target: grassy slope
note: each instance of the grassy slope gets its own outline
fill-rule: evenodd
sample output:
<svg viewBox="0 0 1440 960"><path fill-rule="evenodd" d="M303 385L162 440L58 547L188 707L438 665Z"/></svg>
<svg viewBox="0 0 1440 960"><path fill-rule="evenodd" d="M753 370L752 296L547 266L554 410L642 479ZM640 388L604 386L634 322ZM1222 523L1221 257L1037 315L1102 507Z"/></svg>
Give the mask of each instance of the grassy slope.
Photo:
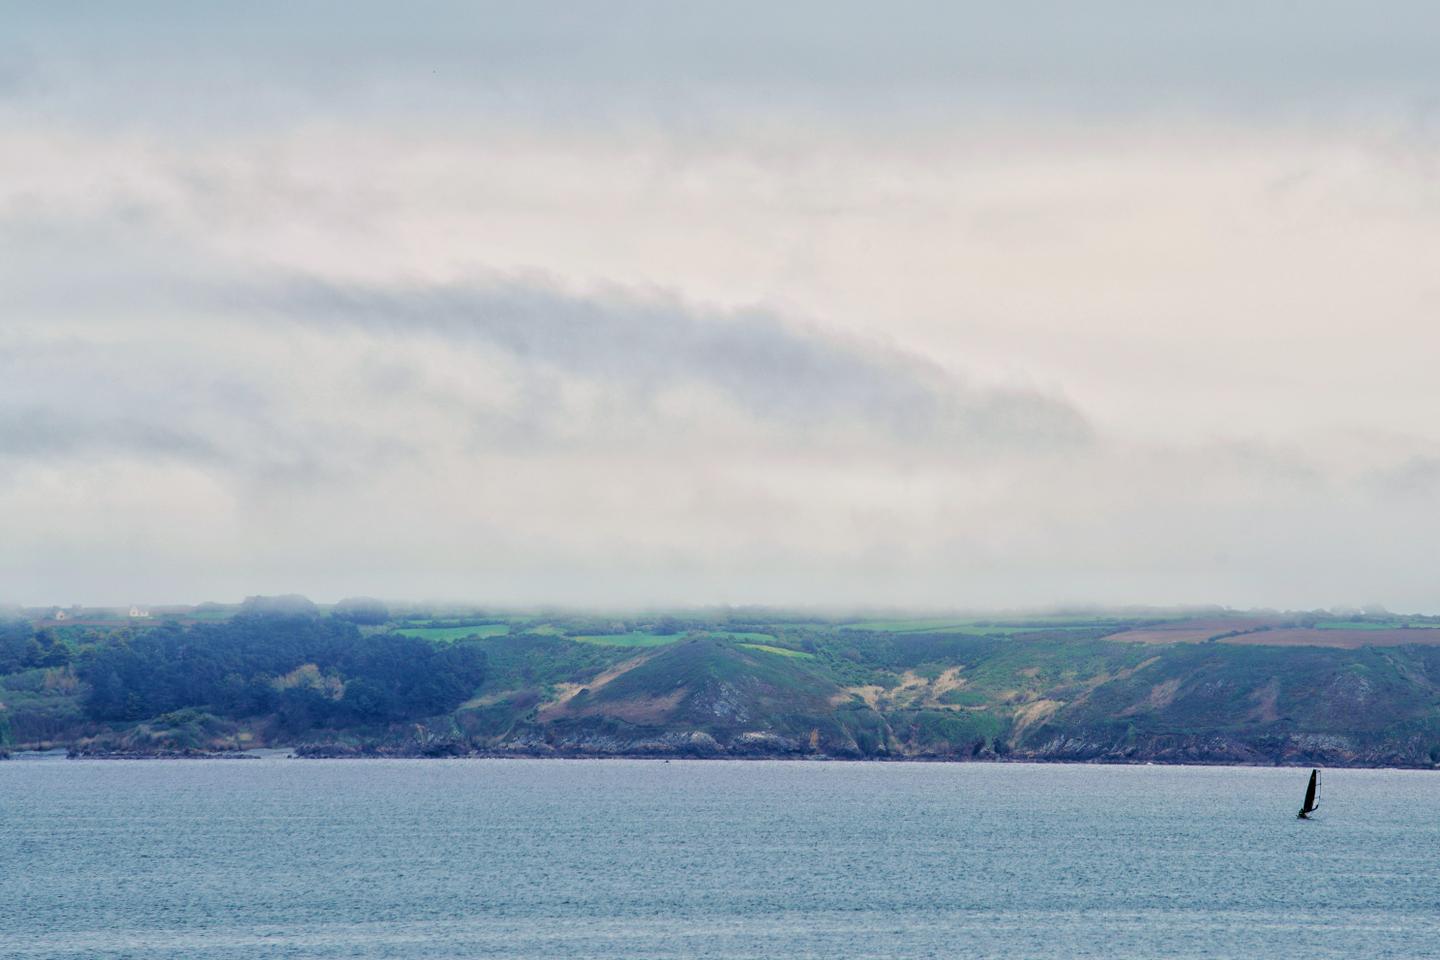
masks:
<svg viewBox="0 0 1440 960"><path fill-rule="evenodd" d="M674 646L577 701L554 720L563 726L608 721L732 737L745 728L801 739L808 730L820 730L825 750L939 756L1042 752L1067 739L1112 756L1125 744L1164 744L1175 738L1212 737L1263 745L1298 736L1343 738L1358 751L1388 742L1399 762L1423 762L1432 750L1440 760L1440 651L1423 647L1356 649L1238 647L1219 644L1138 645L1076 635L1034 635L1029 639L949 634L833 635L813 653L786 649L784 657L750 644L707 639Z"/></svg>
<svg viewBox="0 0 1440 960"><path fill-rule="evenodd" d="M615 752L640 739L699 734L736 749L770 736L787 751L855 755L986 756L1001 754L1086 758L1297 759L1301 754L1378 763L1440 763L1440 648L1415 644L1348 649L1207 643L1131 643L1105 638L1160 618L1136 616L976 620L946 619L828 622L804 618L691 619L673 633L646 629L651 619L509 617L503 624L395 623L387 628L441 642L480 633L488 659L486 681L453 717L435 723L491 748L509 742L583 743L602 734ZM80 708L85 691L71 671L31 669L0 678L0 700L8 713L12 743L62 742L88 727ZM1416 633L1428 636L1433 621L1375 617L1346 621L1316 617L1302 628L1394 629L1397 622L1414 620Z"/></svg>
<svg viewBox="0 0 1440 960"><path fill-rule="evenodd" d="M663 648L607 683L573 697L552 722L564 727L588 726L614 730L682 731L704 733L724 743L749 733L808 743L812 737L824 748L841 754L858 752L858 743L880 724L864 704L853 704L835 680L800 657L780 656L715 637L700 636Z"/></svg>

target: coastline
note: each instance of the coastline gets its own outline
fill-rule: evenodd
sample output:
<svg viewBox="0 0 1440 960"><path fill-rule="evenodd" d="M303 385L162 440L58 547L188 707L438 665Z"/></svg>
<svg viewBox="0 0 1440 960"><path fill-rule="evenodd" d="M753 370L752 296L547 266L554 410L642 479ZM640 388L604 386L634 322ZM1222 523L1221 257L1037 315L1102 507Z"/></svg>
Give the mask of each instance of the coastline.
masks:
<svg viewBox="0 0 1440 960"><path fill-rule="evenodd" d="M1292 758L1269 761L1228 759L1195 760L1100 758L1071 758L1020 756L994 757L898 756L851 757L820 754L663 754L640 752L629 753L484 751L442 754L403 751L306 749L302 747L267 747L251 751L85 751L81 750L15 751L0 760L25 761L82 760L123 761L211 760L418 760L511 760L520 761L553 760L597 761L620 760L732 762L777 761L800 763L911 764L1006 764L1135 767L1139 766L1289 768L1301 769L1319 766L1330 769L1440 771L1440 765Z"/></svg>

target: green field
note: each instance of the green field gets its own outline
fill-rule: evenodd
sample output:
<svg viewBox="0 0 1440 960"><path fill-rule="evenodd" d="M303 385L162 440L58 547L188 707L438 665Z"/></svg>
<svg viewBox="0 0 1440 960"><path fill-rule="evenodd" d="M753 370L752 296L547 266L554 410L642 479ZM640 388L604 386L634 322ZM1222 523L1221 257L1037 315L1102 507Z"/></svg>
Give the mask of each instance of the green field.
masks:
<svg viewBox="0 0 1440 960"><path fill-rule="evenodd" d="M235 610L202 610L192 611L183 614L184 617L199 621L221 621L229 619L234 616L236 611Z"/></svg>
<svg viewBox="0 0 1440 960"><path fill-rule="evenodd" d="M407 627L398 629L393 632L406 636L437 641L451 641L472 637L480 637L485 638L504 635L510 632L510 625L501 623L451 627Z"/></svg>
<svg viewBox="0 0 1440 960"><path fill-rule="evenodd" d="M582 635L568 637L574 642L604 646L629 647L654 647L672 643L682 638L683 634L659 634L639 632L620 634Z"/></svg>
<svg viewBox="0 0 1440 960"><path fill-rule="evenodd" d="M637 631L623 634L577 635L568 638L577 642L605 646L634 647L654 647L666 645L693 635L684 633L660 634ZM757 633L706 631L703 635L714 637L748 641L774 641L773 635Z"/></svg>
<svg viewBox="0 0 1440 960"><path fill-rule="evenodd" d="M1045 618L1019 623L1014 622L998 625L990 621L962 620L942 618L924 618L918 619L875 620L859 621L843 624L841 629L850 629L889 633L940 633L982 636L987 635L1008 635L1042 630L1091 629L1101 624L1091 620L1078 621L1073 618Z"/></svg>
<svg viewBox="0 0 1440 960"><path fill-rule="evenodd" d="M737 645L744 648L770 653L791 658L814 660L814 654L806 652L759 643L741 643Z"/></svg>
<svg viewBox="0 0 1440 960"><path fill-rule="evenodd" d="M926 632L956 630L973 628L973 620L958 620L951 618L923 618L921 619L886 619L857 621L843 624L842 628L868 630L879 632Z"/></svg>

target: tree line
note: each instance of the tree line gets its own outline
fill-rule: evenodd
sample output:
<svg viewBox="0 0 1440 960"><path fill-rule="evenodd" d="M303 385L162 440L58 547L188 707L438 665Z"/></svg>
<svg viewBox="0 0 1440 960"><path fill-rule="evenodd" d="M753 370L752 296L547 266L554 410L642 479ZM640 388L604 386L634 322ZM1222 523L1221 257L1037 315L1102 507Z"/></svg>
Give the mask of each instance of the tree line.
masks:
<svg viewBox="0 0 1440 960"><path fill-rule="evenodd" d="M8 624L0 629L0 673L70 664L89 689L82 706L89 719L100 721L137 721L189 707L233 719L275 714L284 728L296 732L315 727L386 723L448 712L470 697L485 677L486 657L479 644L465 641L444 645L392 633L364 634L349 616L323 616L302 611L246 612L228 621L188 625L166 624L71 651L48 631L31 629L28 624Z"/></svg>

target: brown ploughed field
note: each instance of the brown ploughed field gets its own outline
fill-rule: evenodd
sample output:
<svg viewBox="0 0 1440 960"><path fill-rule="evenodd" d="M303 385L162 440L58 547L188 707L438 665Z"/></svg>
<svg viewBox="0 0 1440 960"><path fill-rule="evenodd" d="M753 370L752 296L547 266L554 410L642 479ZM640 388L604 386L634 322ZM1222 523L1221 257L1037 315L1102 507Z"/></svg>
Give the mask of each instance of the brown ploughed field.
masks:
<svg viewBox="0 0 1440 960"><path fill-rule="evenodd" d="M1216 642L1241 645L1286 646L1315 646L1352 649L1367 646L1440 645L1440 629L1423 628L1363 629L1326 629L1279 626L1276 621L1259 618L1237 618L1182 621L1144 626L1107 636L1107 640L1153 644Z"/></svg>
<svg viewBox="0 0 1440 960"><path fill-rule="evenodd" d="M1188 643L1203 642L1220 635L1237 631L1257 630L1274 622L1259 618L1214 618L1189 620L1154 624L1128 630L1108 636L1107 640L1155 644Z"/></svg>
<svg viewBox="0 0 1440 960"><path fill-rule="evenodd" d="M1236 644L1282 646L1320 646L1351 649L1366 646L1440 645L1440 629L1423 628L1366 630L1342 629L1279 628L1224 639L1219 642Z"/></svg>

